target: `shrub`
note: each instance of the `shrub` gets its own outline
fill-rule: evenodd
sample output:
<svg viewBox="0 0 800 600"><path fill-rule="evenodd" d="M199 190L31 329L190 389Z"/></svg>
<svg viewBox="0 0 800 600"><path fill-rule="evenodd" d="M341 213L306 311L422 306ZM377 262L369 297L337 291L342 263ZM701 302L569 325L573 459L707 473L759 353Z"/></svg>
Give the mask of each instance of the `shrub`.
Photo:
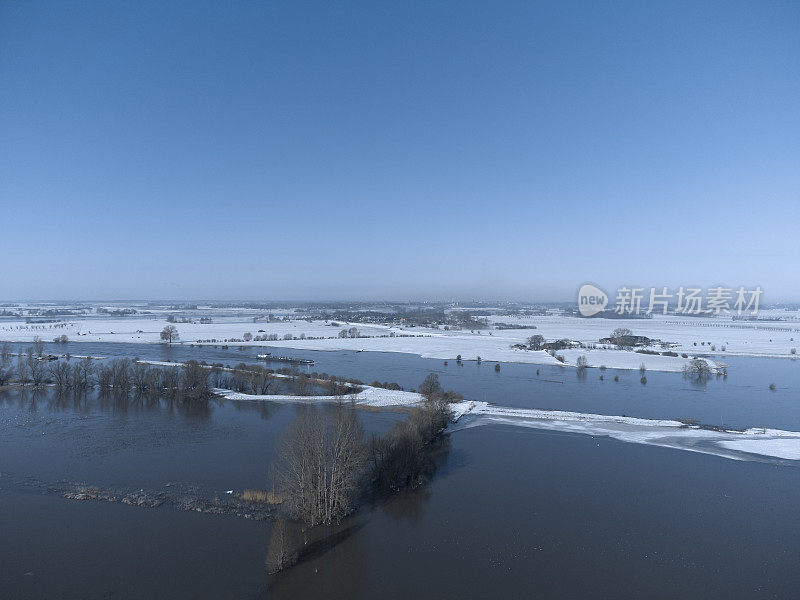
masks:
<svg viewBox="0 0 800 600"><path fill-rule="evenodd" d="M771 391L775 391L776 389L776 385L773 383L772 382L769 386L769 388Z"/></svg>

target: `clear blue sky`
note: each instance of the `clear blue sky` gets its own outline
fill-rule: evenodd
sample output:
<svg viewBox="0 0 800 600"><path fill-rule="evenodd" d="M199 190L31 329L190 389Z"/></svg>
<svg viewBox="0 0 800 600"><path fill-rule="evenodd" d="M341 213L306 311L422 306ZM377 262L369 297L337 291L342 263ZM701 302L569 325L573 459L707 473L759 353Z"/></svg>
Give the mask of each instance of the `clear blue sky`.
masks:
<svg viewBox="0 0 800 600"><path fill-rule="evenodd" d="M800 2L606 2L36 2L3 0L0 4L0 245L3 256L0 299L142 298L282 299L507 297L567 301L586 280L606 285L763 285L766 300L800 299Z"/></svg>

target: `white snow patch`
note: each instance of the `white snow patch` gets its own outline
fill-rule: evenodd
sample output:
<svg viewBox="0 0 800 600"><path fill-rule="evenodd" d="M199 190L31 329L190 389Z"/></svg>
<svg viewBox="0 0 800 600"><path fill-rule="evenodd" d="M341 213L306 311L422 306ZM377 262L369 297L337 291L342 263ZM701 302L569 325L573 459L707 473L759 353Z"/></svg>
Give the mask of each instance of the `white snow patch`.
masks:
<svg viewBox="0 0 800 600"><path fill-rule="evenodd" d="M791 460L800 460L800 444L797 438L791 437L780 437L773 439L753 439L731 440L717 442L722 446L726 448L743 452Z"/></svg>
<svg viewBox="0 0 800 600"><path fill-rule="evenodd" d="M754 454L777 459L800 460L800 432L771 429L750 429L743 431L706 429L672 420L657 420L632 417L533 409L506 408L476 401L471 409L464 414L476 417L450 427L452 431L470 427L494 423L597 436L604 436L626 442L653 445L704 453L739 460L750 460Z"/></svg>

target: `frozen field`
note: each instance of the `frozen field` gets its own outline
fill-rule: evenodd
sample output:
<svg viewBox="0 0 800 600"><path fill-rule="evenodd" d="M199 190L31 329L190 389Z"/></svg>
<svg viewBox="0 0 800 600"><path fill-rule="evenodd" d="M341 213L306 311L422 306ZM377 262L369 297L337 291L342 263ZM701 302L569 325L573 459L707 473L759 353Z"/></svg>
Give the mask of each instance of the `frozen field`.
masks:
<svg viewBox="0 0 800 600"><path fill-rule="evenodd" d="M354 323L298 320L254 323L252 315L246 312L226 311L224 315L213 315L213 323L174 323L179 333L181 343L229 344L239 346L266 346L328 351L351 350L411 353L427 358L454 360L458 354L466 361L476 360L541 364L561 364L545 351L530 351L511 348L535 334L541 334L549 341L565 338L591 347L560 350L567 366L575 366L579 356L585 356L590 367L637 369L643 363L648 370L680 371L687 362L685 358L642 354L599 345L599 340L618 327L627 327L635 334L676 344L669 349L680 354L713 355L715 361L724 363L725 356L752 356L791 358L800 340L800 314L781 311L784 321L745 322L722 317L680 318L669 316L630 320L588 319L558 316L512 317L506 316L490 317L489 321L537 327L534 329L495 329L476 332ZM160 332L167 324L164 313L145 317L123 318L78 317L56 322L31 324L20 320L0 320L0 341L30 342L37 336L46 341L65 334L70 341L160 343ZM255 336L277 336L277 340L243 342L245 332ZM338 337L340 330L356 327L361 337ZM654 350L664 350L656 344Z"/></svg>

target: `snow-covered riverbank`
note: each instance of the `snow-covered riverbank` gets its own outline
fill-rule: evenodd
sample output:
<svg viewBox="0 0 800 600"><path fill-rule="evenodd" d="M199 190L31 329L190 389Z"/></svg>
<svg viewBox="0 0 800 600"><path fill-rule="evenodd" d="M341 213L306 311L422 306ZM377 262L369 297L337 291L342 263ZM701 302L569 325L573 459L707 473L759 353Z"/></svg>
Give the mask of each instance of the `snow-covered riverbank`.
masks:
<svg viewBox="0 0 800 600"><path fill-rule="evenodd" d="M434 359L453 360L460 355L464 361L510 362L549 365L576 366L579 356L585 356L588 366L638 370L643 363L647 370L680 372L692 355L713 356L713 360L723 362L726 356L794 357L800 336L800 323L792 321L756 322L737 321L720 317L679 318L668 316L631 320L603 319L584 319L561 316L535 316L527 317L499 316L488 319L494 324L519 325L521 329L459 330L308 320L255 321L251 319L228 317L212 323L174 323L180 344L279 347L313 351L365 351L406 353ZM30 342L37 336L47 342L63 334L72 342L161 343L160 332L167 323L162 316L129 318L76 318L60 322L38 323L10 320L0 322L0 341ZM635 334L670 344L669 349L679 356L640 353L598 343L616 327L628 327ZM535 334L540 334L548 341L567 339L581 346L557 351L564 363L544 351L525 350L513 347ZM340 331L355 328L358 337L340 337ZM663 352L664 348L657 343L648 349L653 352Z"/></svg>
<svg viewBox="0 0 800 600"><path fill-rule="evenodd" d="M488 402L462 401L451 405L454 416L450 431L454 432L472 427L486 425L505 425L612 438L623 442L644 444L709 454L736 460L752 460L759 457L800 461L800 432L773 429L753 428L742 431L708 428L672 420L639 418L617 415L607 415L551 410L502 407ZM361 406L390 408L411 407L423 401L422 395L416 393L363 386L361 393L343 397ZM328 396L257 396L221 390L214 391L229 400L315 403L339 401L339 398Z"/></svg>

